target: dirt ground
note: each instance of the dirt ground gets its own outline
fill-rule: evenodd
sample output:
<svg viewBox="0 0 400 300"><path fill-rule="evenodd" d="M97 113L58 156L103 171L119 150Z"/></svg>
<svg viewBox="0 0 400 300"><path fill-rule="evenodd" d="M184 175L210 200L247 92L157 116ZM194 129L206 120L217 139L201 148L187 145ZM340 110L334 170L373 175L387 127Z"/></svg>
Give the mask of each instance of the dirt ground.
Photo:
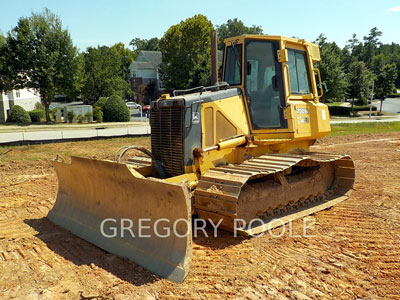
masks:
<svg viewBox="0 0 400 300"><path fill-rule="evenodd" d="M356 184L350 199L328 210L317 213L307 219L313 226L308 233L311 237L294 237L303 231L303 220L294 221L291 236L287 230L281 237L273 237L270 233L258 238L244 239L222 231L218 239L194 238L192 267L183 284L173 283L153 275L130 261L116 257L74 236L46 219L47 213L54 203L57 191L57 178L49 160L58 154L63 157L75 154L100 158L111 158L114 150L123 145L132 143L148 145L148 139L122 139L0 148L0 299L7 299L262 299L400 299L400 132L392 133L325 138L312 147L315 151L350 154L356 162ZM274 235L282 234L282 229L275 229Z"/></svg>

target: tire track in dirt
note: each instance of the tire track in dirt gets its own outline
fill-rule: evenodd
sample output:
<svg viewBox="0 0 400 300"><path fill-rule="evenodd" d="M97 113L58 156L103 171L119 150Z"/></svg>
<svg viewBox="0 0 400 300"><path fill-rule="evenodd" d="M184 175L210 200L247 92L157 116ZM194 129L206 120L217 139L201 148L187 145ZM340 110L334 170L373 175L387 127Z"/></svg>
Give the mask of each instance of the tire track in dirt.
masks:
<svg viewBox="0 0 400 300"><path fill-rule="evenodd" d="M2 181L0 191L0 299L80 299L84 298L111 299L309 299L399 299L400 257L400 185L397 178L400 173L400 153L397 149L400 133L328 138L320 142L313 150L324 152L351 154L356 164L356 180L355 189L350 199L329 210L318 213L310 217L314 226L310 233L316 236L305 238L290 237L287 232L282 237L274 238L270 235L249 239L241 237L234 238L229 232L219 232L220 237L208 239L200 236L194 239L192 267L184 283L178 284L157 278L133 263L107 253L74 236L44 218L54 202L57 188L57 179L48 161L29 162L17 161L0 167ZM293 222L293 233L302 233L302 221ZM4 187L4 183L19 183ZM279 228L272 232L279 235ZM64 146L54 145L55 149Z"/></svg>

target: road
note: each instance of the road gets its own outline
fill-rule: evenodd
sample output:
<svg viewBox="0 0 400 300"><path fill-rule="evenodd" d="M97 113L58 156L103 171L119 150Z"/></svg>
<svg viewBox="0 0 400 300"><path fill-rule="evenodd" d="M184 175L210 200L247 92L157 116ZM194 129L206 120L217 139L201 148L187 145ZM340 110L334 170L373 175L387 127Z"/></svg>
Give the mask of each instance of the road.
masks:
<svg viewBox="0 0 400 300"><path fill-rule="evenodd" d="M370 120L370 118L367 117L369 116L354 118L355 117L349 118L344 117L336 118L331 118L330 124L335 124L352 123L356 123L375 122L400 122L400 114L397 116L390 117L372 116Z"/></svg>
<svg viewBox="0 0 400 300"><path fill-rule="evenodd" d="M400 116L400 98L387 98L383 103L382 111L385 112L399 114ZM377 107L378 111L380 110L380 100L378 103L374 104L373 105Z"/></svg>
<svg viewBox="0 0 400 300"><path fill-rule="evenodd" d="M383 103L382 111L392 114L397 114L392 116L372 116L370 119L368 116L364 116L356 118L335 117L331 117L331 124L351 123L374 122L396 122L400 121L400 98L387 98ZM378 111L380 110L380 101L372 104L377 107Z"/></svg>
<svg viewBox="0 0 400 300"><path fill-rule="evenodd" d="M133 126L125 125L127 126L106 128L102 127L82 129L76 128L77 129L65 128L67 129L60 128L53 130L41 130L39 129L35 131L20 131L0 132L0 145L5 144L23 142L55 141L97 138L104 137L118 137L127 136L150 135L150 126L146 123L140 126Z"/></svg>

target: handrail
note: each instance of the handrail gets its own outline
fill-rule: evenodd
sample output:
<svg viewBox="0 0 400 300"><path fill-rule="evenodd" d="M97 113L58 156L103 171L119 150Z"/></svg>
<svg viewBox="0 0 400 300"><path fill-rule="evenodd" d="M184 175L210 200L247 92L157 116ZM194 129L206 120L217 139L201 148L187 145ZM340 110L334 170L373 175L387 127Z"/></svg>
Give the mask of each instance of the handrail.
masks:
<svg viewBox="0 0 400 300"><path fill-rule="evenodd" d="M288 98L292 96L291 91L290 75L289 71L289 67L285 62L283 65L285 70L287 70L287 84L288 92L287 97L288 101L290 99Z"/></svg>
<svg viewBox="0 0 400 300"><path fill-rule="evenodd" d="M319 69L314 67L314 71L316 71L318 75L319 82L319 86L321 95L319 96L317 92L318 101L323 95L323 89L321 77L320 71ZM317 86L318 88L318 85Z"/></svg>

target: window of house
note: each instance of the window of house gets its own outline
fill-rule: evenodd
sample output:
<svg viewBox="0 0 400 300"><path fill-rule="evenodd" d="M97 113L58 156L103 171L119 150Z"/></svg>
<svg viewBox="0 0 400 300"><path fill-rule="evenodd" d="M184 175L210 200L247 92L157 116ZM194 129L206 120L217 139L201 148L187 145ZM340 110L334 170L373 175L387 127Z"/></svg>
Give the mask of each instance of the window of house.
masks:
<svg viewBox="0 0 400 300"><path fill-rule="evenodd" d="M16 97L19 98L20 96L20 91L18 89L16 92Z"/></svg>
<svg viewBox="0 0 400 300"><path fill-rule="evenodd" d="M288 49L288 53L289 59L288 63L290 76L290 80L291 92L294 94L310 94L311 90L309 78L308 66L307 64L305 52L303 51Z"/></svg>

